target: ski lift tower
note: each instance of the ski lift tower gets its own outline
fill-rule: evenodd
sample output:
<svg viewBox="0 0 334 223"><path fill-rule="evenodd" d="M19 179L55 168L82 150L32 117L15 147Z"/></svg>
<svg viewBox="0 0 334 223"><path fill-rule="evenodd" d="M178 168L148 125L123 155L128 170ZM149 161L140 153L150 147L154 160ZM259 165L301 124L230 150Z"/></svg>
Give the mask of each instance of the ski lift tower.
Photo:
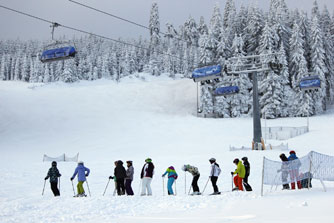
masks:
<svg viewBox="0 0 334 223"><path fill-rule="evenodd" d="M282 68L282 64L279 63L277 56L280 54L276 53L270 53L268 54L256 55L237 57L228 58L225 62L224 69L227 74L237 75L248 74L252 73L253 91L253 136L252 149L259 150L265 150L264 143L262 136L262 133L260 117L260 112L258 92L258 86L257 73L260 72L273 71L278 74Z"/></svg>

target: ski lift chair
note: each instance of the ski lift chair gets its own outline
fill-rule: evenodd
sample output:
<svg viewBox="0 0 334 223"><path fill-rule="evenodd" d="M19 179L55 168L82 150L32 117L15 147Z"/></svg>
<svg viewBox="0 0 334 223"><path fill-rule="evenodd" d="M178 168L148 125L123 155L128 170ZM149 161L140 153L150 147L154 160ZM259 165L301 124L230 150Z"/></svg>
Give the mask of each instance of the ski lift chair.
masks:
<svg viewBox="0 0 334 223"><path fill-rule="evenodd" d="M305 91L310 90L316 90L320 88L321 86L321 81L318 75L313 75L315 76L310 76L302 78L299 84L300 89Z"/></svg>
<svg viewBox="0 0 334 223"><path fill-rule="evenodd" d="M222 87L216 88L213 94L215 96L220 96L233 95L239 93L239 87L237 86L224 86L226 87Z"/></svg>
<svg viewBox="0 0 334 223"><path fill-rule="evenodd" d="M222 70L220 65L213 65L215 66L211 66L199 68L195 69L192 74L192 78L194 81L195 82L200 82L205 81L212 80L216 79L220 77L221 71Z"/></svg>

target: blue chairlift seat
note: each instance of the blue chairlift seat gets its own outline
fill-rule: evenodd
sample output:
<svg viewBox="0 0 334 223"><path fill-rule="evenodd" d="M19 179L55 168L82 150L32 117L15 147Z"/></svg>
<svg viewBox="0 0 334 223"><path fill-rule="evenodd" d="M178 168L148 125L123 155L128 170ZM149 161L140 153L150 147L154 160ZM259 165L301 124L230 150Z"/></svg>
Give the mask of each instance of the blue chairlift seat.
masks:
<svg viewBox="0 0 334 223"><path fill-rule="evenodd" d="M212 80L220 77L221 71L222 70L221 65L213 65L215 66L211 66L199 68L195 69L192 73L192 79L196 82L204 81L208 80Z"/></svg>
<svg viewBox="0 0 334 223"><path fill-rule="evenodd" d="M239 87L237 86L225 86L227 87L222 87L216 88L214 92L214 96L222 96L235 94L239 93Z"/></svg>
<svg viewBox="0 0 334 223"><path fill-rule="evenodd" d="M303 78L301 80L299 84L299 86L301 90L310 90L317 89L321 87L321 81L319 77L320 76L314 75L316 76L311 76Z"/></svg>
<svg viewBox="0 0 334 223"><path fill-rule="evenodd" d="M40 57L40 61L44 63L45 62L49 62L68 59L75 57L76 51L76 49L72 46L67 46L65 47L50 49L45 50Z"/></svg>

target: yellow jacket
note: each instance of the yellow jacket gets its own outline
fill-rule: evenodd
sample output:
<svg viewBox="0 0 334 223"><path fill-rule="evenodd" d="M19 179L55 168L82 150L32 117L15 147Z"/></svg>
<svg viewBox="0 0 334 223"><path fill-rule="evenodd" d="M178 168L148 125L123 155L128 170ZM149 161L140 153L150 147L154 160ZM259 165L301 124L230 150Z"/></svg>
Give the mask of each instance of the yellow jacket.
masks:
<svg viewBox="0 0 334 223"><path fill-rule="evenodd" d="M239 161L237 165L237 169L235 170L234 174L239 174L237 175L241 178L244 178L245 176L246 171L244 165L243 166L242 161Z"/></svg>

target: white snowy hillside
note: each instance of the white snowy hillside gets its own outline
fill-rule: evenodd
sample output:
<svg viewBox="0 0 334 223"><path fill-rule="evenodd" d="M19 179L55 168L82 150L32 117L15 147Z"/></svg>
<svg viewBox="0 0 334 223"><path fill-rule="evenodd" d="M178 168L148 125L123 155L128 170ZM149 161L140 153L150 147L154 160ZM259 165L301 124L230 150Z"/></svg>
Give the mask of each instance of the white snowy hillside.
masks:
<svg viewBox="0 0 334 223"><path fill-rule="evenodd" d="M196 117L196 85L192 80L186 79L175 80L162 76L158 78L144 75L145 80L133 79L124 79L118 84L110 80L85 81L69 84L56 82L47 84L4 81L0 82L0 223L37 223L79 222L146 223L184 222L201 223L241 222L254 223L285 222L331 222L334 217L332 210L334 195L334 183L325 181L327 192L324 192L321 183L316 180L312 180L313 188L293 191L281 190L282 186L274 187L264 186L264 197L261 193L262 161L264 156L270 159L279 161L279 156L283 151L288 156L288 151L271 150L261 151L246 151L230 152L229 147L250 146L253 137L252 118L205 119ZM310 117L310 132L306 134L284 141L300 158L312 150L333 156L334 110L331 106L324 114ZM73 156L79 153L79 157L91 171L88 180L91 197L73 198L73 191L70 179L77 164L73 162L58 162L58 168L61 174L60 189L61 197L53 197L48 180L42 197L44 179L52 163L43 161L43 154L54 157L64 154ZM113 196L114 185L111 181L104 197L102 195L108 182L108 177L113 174L115 160L132 160L135 171L133 184L134 196ZM217 183L222 195L208 196L213 191L210 181L202 196L187 196L192 177L189 173L185 174L181 169L182 164L189 164L197 166L201 174L199 185L201 192L208 179L210 167L208 160L214 156L222 171ZM249 182L253 188L252 192L231 192L231 173L235 168L233 159L248 156L251 167ZM152 183L153 196L139 196L140 173L144 160L151 157L156 168ZM179 177L176 182L176 196L163 196L163 180L161 176L170 165L174 165ZM306 126L306 118L286 118L266 121L268 126ZM275 146L283 141L268 141ZM88 195L87 184L83 185ZM75 188L77 183L76 178L73 182ZM166 178L164 189L166 194Z"/></svg>

